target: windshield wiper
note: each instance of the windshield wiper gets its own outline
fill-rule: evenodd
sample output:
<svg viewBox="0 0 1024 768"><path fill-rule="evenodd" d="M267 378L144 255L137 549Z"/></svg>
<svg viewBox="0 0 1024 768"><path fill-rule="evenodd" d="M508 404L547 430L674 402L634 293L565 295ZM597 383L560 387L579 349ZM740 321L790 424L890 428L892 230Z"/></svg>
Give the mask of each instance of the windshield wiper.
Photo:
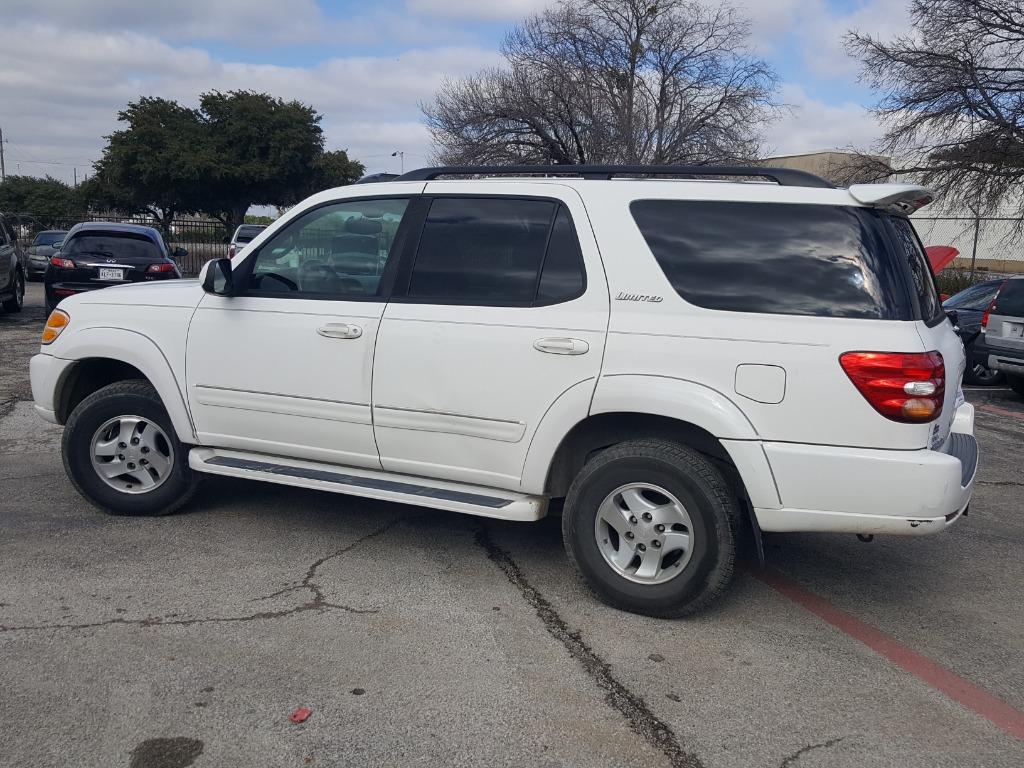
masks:
<svg viewBox="0 0 1024 768"><path fill-rule="evenodd" d="M78 253L70 255L97 255L109 257L115 257L114 253L109 251L89 250L84 250L76 252Z"/></svg>

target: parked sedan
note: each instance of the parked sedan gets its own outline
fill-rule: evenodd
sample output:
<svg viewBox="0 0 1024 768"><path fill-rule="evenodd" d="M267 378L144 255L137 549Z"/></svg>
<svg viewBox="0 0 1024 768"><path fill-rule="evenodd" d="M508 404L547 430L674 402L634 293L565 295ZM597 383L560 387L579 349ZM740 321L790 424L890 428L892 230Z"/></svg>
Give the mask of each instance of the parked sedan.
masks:
<svg viewBox="0 0 1024 768"><path fill-rule="evenodd" d="M990 369L987 364L988 352L982 349L984 341L980 336L982 328L982 320L1004 281L1003 277L982 282L964 289L944 301L943 306L947 311L955 310L957 314L956 328L964 344L968 360L968 365L964 375L965 382L970 384L989 385L1001 382L1003 377L1001 372Z"/></svg>
<svg viewBox="0 0 1024 768"><path fill-rule="evenodd" d="M62 299L70 295L106 287L137 282L180 278L181 274L172 257L181 258L188 254L186 250L178 247L171 253L158 230L147 226L101 222L89 222L76 225L68 232L59 250L51 257L44 279L47 310L52 311Z"/></svg>
<svg viewBox="0 0 1024 768"><path fill-rule="evenodd" d="M28 279L33 280L40 280L44 275L50 259L54 253L58 250L57 246L63 241L67 234L65 230L46 230L38 233L31 244L26 250L28 258Z"/></svg>

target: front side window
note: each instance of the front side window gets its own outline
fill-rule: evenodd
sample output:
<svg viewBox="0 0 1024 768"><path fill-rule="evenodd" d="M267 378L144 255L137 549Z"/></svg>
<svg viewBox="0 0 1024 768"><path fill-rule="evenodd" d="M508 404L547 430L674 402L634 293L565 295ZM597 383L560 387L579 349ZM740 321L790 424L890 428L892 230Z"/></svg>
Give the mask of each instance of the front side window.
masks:
<svg viewBox="0 0 1024 768"><path fill-rule="evenodd" d="M506 198L438 198L432 202L423 227L407 294L410 299L431 302L502 306L526 306L548 304L569 300L582 294L585 283L580 246L568 212L555 201Z"/></svg>
<svg viewBox="0 0 1024 768"><path fill-rule="evenodd" d="M632 215L659 266L677 293L693 305L716 310L848 318L911 319L905 293L889 252L881 218L876 212L857 207L749 202L665 200L637 200L631 204Z"/></svg>
<svg viewBox="0 0 1024 768"><path fill-rule="evenodd" d="M382 296L382 280L386 266L397 257L393 246L409 201L406 197L385 199L341 201L312 210L298 217L261 246L246 280L244 293L254 295L307 295L312 298L360 298Z"/></svg>

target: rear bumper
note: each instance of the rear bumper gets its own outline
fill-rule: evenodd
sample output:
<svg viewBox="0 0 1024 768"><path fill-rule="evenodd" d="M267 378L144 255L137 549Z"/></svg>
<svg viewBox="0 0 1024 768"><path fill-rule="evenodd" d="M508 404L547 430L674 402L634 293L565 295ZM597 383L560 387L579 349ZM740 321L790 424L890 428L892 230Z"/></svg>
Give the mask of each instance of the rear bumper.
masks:
<svg viewBox="0 0 1024 768"><path fill-rule="evenodd" d="M1024 350L1013 349L999 346L985 345L987 353L987 367L1011 374L1024 375Z"/></svg>
<svg viewBox="0 0 1024 768"><path fill-rule="evenodd" d="M884 450L765 442L764 448L776 480L782 508L756 508L758 523L763 531L809 531L875 534L923 535L943 530L962 516L970 501L978 463L978 446L973 434L973 406L964 403L958 410L951 435L941 450Z"/></svg>

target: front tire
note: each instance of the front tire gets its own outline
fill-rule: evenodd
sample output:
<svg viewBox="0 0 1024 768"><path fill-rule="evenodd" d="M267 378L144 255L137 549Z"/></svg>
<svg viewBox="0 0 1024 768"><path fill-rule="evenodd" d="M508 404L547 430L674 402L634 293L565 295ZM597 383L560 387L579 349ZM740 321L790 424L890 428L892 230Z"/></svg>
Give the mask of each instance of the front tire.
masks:
<svg viewBox="0 0 1024 768"><path fill-rule="evenodd" d="M65 469L76 489L95 506L109 514L132 516L158 516L173 513L190 499L198 483L198 478L188 465L188 449L177 438L169 417L154 388L146 381L130 380L113 383L86 397L72 412L63 435L62 447Z"/></svg>
<svg viewBox="0 0 1024 768"><path fill-rule="evenodd" d="M694 613L717 599L727 589L734 571L741 517L735 497L721 472L706 457L684 445L661 440L648 439L625 442L602 451L585 464L569 490L563 516L563 538L568 556L593 592L606 603L623 610L661 618L675 618Z"/></svg>

